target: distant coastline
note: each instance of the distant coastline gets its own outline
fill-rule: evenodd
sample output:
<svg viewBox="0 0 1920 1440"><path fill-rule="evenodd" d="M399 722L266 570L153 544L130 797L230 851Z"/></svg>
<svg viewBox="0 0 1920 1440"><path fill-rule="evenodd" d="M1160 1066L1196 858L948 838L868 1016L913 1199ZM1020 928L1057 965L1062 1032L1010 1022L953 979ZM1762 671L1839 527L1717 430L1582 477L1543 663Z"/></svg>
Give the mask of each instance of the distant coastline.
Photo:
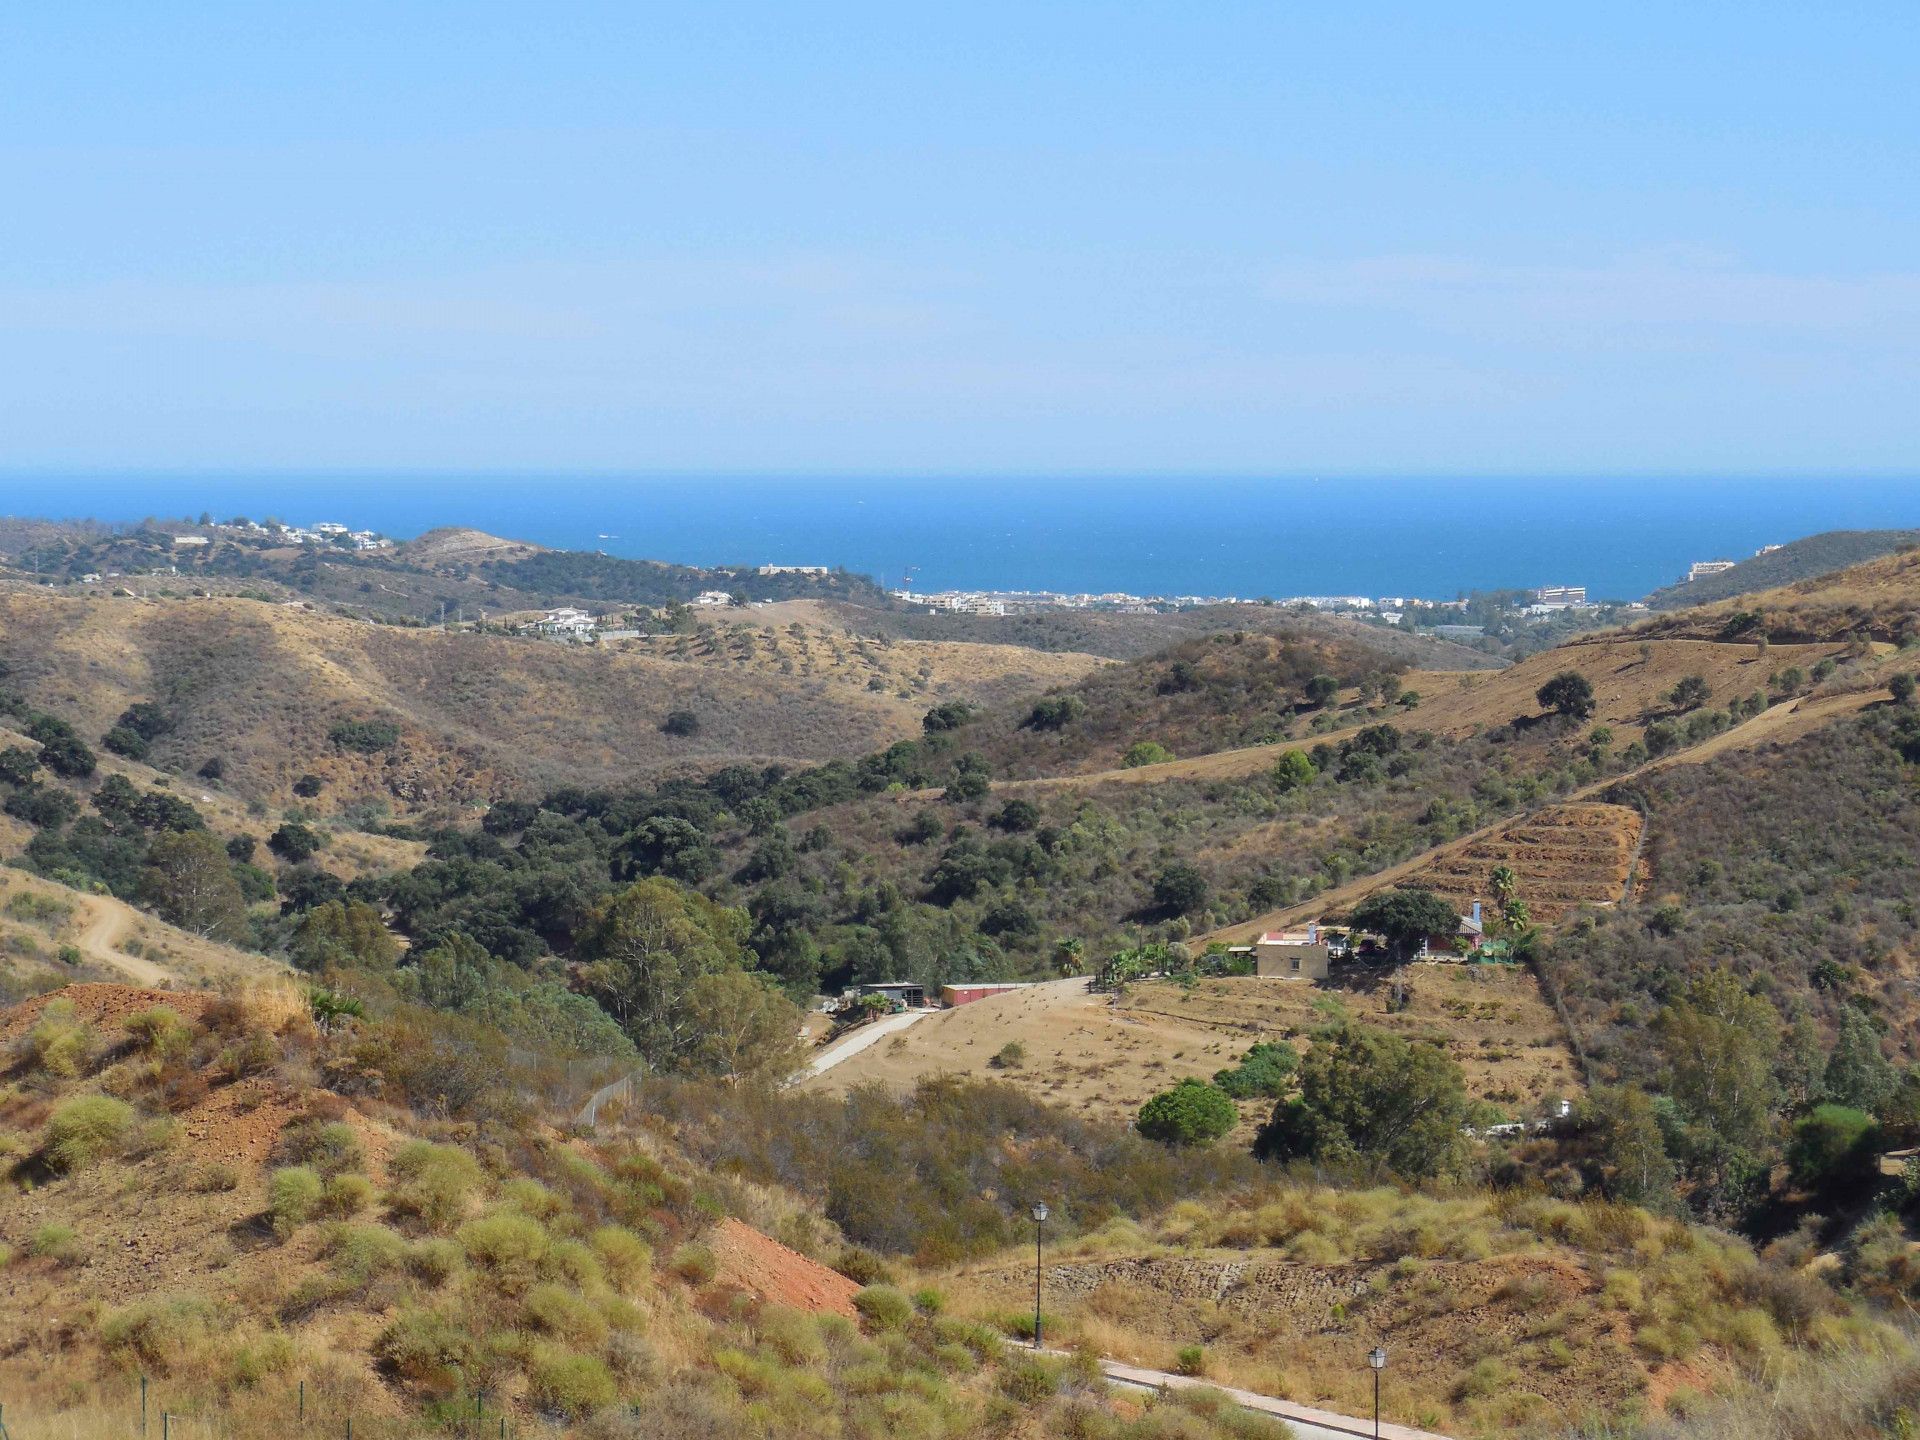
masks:
<svg viewBox="0 0 1920 1440"><path fill-rule="evenodd" d="M1698 561L1745 559L1763 547L1831 528L1903 528L1920 522L1920 480L1858 481L1821 486L1774 480L1158 480L1124 477L1043 482L1008 479L899 481L693 477L490 479L343 476L23 475L0 476L0 509L12 514L128 521L155 514L273 515L297 524L330 519L401 539L452 524L557 548L699 565L828 566L871 576L889 590L1269 598L1329 596L1453 598L1467 591L1581 585L1594 600L1631 601L1672 583Z"/></svg>

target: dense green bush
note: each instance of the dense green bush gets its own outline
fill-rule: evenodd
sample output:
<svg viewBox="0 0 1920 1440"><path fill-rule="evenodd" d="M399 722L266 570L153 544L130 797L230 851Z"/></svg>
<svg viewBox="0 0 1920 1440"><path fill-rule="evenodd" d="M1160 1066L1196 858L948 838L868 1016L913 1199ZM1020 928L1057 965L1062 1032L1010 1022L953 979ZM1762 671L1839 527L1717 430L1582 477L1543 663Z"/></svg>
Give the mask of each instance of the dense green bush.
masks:
<svg viewBox="0 0 1920 1440"><path fill-rule="evenodd" d="M1257 1139L1256 1151L1269 1159L1307 1158L1332 1164L1377 1163L1409 1177L1426 1178L1452 1169L1460 1156L1467 1101L1460 1068L1439 1046L1368 1027L1350 1025L1316 1041L1300 1064L1300 1094L1278 1106Z"/></svg>
<svg viewBox="0 0 1920 1440"><path fill-rule="evenodd" d="M328 730L328 739L341 748L364 754L371 754L391 748L398 742L400 734L398 727L390 721L374 719L344 719L334 723Z"/></svg>
<svg viewBox="0 0 1920 1440"><path fill-rule="evenodd" d="M46 1125L45 1152L50 1164L61 1171L76 1171L87 1167L119 1149L131 1133L136 1117L131 1105L110 1096L94 1094L73 1097L63 1102L54 1110Z"/></svg>
<svg viewBox="0 0 1920 1440"><path fill-rule="evenodd" d="M1872 1116L1840 1105L1821 1105L1795 1122L1785 1155L1794 1184L1830 1199L1842 1198L1877 1179L1880 1138Z"/></svg>
<svg viewBox="0 0 1920 1440"><path fill-rule="evenodd" d="M269 1176L267 1212L277 1233L285 1236L313 1217L320 1207L325 1186L319 1174L306 1166L292 1166L276 1170Z"/></svg>
<svg viewBox="0 0 1920 1440"><path fill-rule="evenodd" d="M1238 1122L1238 1111L1224 1090L1199 1079L1188 1079L1148 1100L1142 1108L1136 1121L1136 1129L1148 1139L1183 1146L1208 1144L1226 1134Z"/></svg>
<svg viewBox="0 0 1920 1440"><path fill-rule="evenodd" d="M1235 1100L1262 1097L1277 1098L1285 1094L1299 1065L1299 1054L1286 1042L1260 1042L1251 1047L1236 1066L1216 1072L1213 1083Z"/></svg>

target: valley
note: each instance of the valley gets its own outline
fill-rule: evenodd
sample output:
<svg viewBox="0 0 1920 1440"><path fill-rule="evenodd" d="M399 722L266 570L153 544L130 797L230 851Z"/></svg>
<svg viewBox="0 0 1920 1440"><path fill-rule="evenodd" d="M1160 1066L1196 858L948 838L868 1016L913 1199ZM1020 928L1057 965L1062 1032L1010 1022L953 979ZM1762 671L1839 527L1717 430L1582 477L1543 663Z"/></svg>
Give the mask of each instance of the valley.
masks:
<svg viewBox="0 0 1920 1440"><path fill-rule="evenodd" d="M851 1435L885 1392L975 1425L1010 1401L1034 1436L1174 1417L1197 1437L1279 1434L1204 1388L1144 1403L1070 1377L1128 1363L1350 1415L1368 1398L1348 1354L1390 1347L1401 1422L1451 1437L1524 1435L1568 1415L1682 1414L1838 1354L1890 1353L1882 1306L1911 1292L1903 1180L1808 1169L1808 1127L1859 1113L1876 1148L1920 1137L1920 901L1897 858L1920 844L1906 769L1920 753L1902 644L1920 589L1899 551L1786 590L1582 637L1500 668L1439 643L1281 610L1238 629L1099 616L1079 650L922 633L848 600L807 598L593 645L386 624L238 595L85 597L0 580L0 880L0 1135L19 1199L0 1213L0 1287L13 1314L57 1314L62 1364L122 1386L134 1363L244 1426L304 1378L316 1402L394 1435L449 1399L542 1427L606 1421L608 1395L629 1395L660 1423L831 1407ZM1229 947L1273 931L1373 914L1398 897L1456 919L1481 902L1500 961L1390 956L1387 930L1319 981L1236 974ZM877 981L1026 983L963 1006L814 1041L816 997ZM1085 1357L1043 1362L1013 1351L1033 1281L1025 1207L1043 1197L1059 1219L1041 1274L1050 1338ZM64 1414L40 1331L0 1329L9 1414ZM437 566L564 565L548 553L455 534L415 557ZM1765 1076L1763 1108L1734 1111L1687 1075L1702 1054ZM587 1134L566 1130L584 1095L626 1073L643 1077ZM1836 1195L1882 1208L1829 1221Z"/></svg>

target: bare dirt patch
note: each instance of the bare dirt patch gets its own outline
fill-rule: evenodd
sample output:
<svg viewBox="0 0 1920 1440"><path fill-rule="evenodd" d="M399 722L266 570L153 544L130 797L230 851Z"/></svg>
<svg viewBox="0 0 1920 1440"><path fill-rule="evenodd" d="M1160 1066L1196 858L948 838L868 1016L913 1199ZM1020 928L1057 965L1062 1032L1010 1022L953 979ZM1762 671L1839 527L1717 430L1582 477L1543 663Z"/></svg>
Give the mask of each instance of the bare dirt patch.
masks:
<svg viewBox="0 0 1920 1440"><path fill-rule="evenodd" d="M812 1313L828 1312L855 1318L853 1298L861 1288L850 1279L794 1251L729 1216L716 1225L708 1241L716 1262L716 1282L765 1301Z"/></svg>

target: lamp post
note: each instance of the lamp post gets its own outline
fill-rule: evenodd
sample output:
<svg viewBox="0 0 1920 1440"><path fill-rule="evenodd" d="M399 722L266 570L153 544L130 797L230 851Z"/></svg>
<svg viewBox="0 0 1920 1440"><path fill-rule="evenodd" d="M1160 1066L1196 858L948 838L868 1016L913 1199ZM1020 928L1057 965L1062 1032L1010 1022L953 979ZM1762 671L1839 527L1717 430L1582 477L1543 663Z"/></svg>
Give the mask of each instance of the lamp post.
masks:
<svg viewBox="0 0 1920 1440"><path fill-rule="evenodd" d="M1374 1406L1374 1440L1379 1440L1380 1430L1380 1378L1387 1362L1387 1354L1383 1347L1376 1346L1369 1353L1367 1359L1373 1374Z"/></svg>
<svg viewBox="0 0 1920 1440"><path fill-rule="evenodd" d="M1031 1208L1031 1217L1035 1225L1036 1247L1034 1333L1034 1347L1037 1353L1042 1347L1042 1317L1041 1310L1042 1288L1042 1229L1051 1212L1045 1201L1036 1201Z"/></svg>

